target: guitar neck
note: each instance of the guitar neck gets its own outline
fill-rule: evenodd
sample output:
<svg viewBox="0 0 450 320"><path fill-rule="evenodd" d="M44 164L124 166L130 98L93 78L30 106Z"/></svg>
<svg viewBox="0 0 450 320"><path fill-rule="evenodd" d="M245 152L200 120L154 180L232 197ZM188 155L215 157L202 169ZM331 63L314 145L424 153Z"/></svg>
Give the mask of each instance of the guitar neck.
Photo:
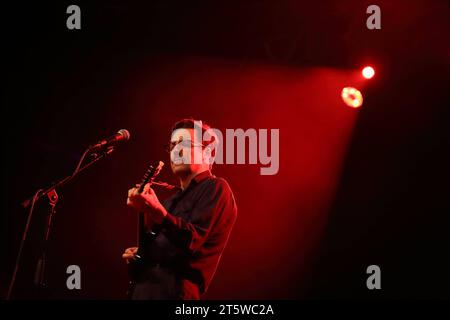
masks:
<svg viewBox="0 0 450 320"><path fill-rule="evenodd" d="M146 232L152 229L152 224L153 224L151 220L147 218L147 215L143 212L139 212L138 219L137 241L138 251L138 255L142 257L143 255L143 251L145 247L146 239ZM139 193L143 193L144 187L142 184L139 189ZM148 182L151 186L152 180Z"/></svg>
<svg viewBox="0 0 450 320"><path fill-rule="evenodd" d="M138 256L142 257L146 242L146 236L147 230L151 230L152 226L152 222L148 219L147 220L147 215L143 212L139 212L138 216L137 244L138 248L137 253ZM160 161L157 167L150 166L149 170L146 173L138 189L138 193L142 193L144 190L146 184L152 185L153 181L160 171L164 163Z"/></svg>

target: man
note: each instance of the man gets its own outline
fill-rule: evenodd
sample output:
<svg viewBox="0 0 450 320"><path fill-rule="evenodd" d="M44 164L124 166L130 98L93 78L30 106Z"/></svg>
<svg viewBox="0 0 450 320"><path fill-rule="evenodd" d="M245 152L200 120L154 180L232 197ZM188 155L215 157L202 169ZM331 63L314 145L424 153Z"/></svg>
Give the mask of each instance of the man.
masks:
<svg viewBox="0 0 450 320"><path fill-rule="evenodd" d="M161 204L152 188L146 187L140 195L137 187L129 190L127 204L139 212L145 212L147 230L160 230L145 250L148 262L134 289L131 299L198 299L207 290L218 264L237 216L237 208L231 189L226 181L211 174L210 170L214 159L214 146L217 146L218 140L209 126L193 119L184 119L174 125L170 144L171 162L171 169L179 179L181 190ZM133 247L126 250L122 257L126 259L133 259L138 248ZM206 131L209 135L209 141L202 141Z"/></svg>

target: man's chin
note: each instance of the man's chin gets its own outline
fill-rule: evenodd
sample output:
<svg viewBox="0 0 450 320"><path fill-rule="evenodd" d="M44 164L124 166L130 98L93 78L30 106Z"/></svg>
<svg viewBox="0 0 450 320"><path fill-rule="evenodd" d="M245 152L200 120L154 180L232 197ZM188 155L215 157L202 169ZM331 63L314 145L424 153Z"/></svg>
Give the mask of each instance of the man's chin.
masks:
<svg viewBox="0 0 450 320"><path fill-rule="evenodd" d="M183 174L190 173L191 171L190 165L182 164L177 164L171 163L172 170L174 174Z"/></svg>

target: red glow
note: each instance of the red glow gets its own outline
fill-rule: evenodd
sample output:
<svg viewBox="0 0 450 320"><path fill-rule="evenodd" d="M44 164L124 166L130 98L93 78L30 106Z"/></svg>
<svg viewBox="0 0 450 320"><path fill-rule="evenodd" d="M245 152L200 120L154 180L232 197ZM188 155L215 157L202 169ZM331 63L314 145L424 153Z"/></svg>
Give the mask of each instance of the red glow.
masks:
<svg viewBox="0 0 450 320"><path fill-rule="evenodd" d="M363 77L367 79L371 79L375 74L375 70L370 66L366 66L362 71L362 73Z"/></svg>
<svg viewBox="0 0 450 320"><path fill-rule="evenodd" d="M242 69L239 63L205 58L158 59L147 62L132 78L130 88L136 104L129 116L142 133L148 135L149 128L158 128L155 132L163 143L168 139L167 131L176 119L190 116L207 121L220 130L239 128L278 128L281 133L279 173L272 176L261 176L259 166L247 164L237 165L214 165L213 174L225 178L229 183L236 197L241 214L232 232L218 270L204 299L223 299L227 297L238 299L263 299L272 296L282 298L289 297L293 280L300 287L307 287L308 276L313 270L315 253L320 244L328 222L328 213L334 199L357 112L350 112L336 95L354 74L352 71L321 68L301 69L256 64ZM109 222L115 226L114 233L121 234L117 241L120 245L134 239L135 227L133 219L129 219L127 232L123 230L123 224ZM156 151L147 148L141 159L155 158ZM162 173L161 180L174 181L169 169ZM259 266L248 272L238 272L239 266ZM165 199L162 188L157 189L159 199ZM161 81L169 72L171 76L170 81ZM247 290L235 290L238 285ZM204 67L207 73L197 71ZM149 110L149 102L155 102ZM117 261L117 269L123 266ZM114 212L112 204L108 211ZM122 199L119 194L113 198ZM126 275L124 271L123 276L126 284ZM268 139L268 149L272 140ZM276 278L271 277L276 270Z"/></svg>

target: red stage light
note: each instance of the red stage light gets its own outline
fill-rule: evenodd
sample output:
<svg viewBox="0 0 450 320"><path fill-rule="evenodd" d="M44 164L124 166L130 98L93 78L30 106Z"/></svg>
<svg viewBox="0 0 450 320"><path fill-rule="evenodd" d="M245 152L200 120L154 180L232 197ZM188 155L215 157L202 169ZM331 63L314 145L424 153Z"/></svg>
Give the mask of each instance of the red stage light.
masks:
<svg viewBox="0 0 450 320"><path fill-rule="evenodd" d="M375 74L375 70L370 66L366 66L362 71L362 73L363 77L367 79L371 79Z"/></svg>
<svg viewBox="0 0 450 320"><path fill-rule="evenodd" d="M351 107L356 108L360 107L363 103L363 99L362 95L360 91L352 87L344 87L341 93L341 96L345 104Z"/></svg>

